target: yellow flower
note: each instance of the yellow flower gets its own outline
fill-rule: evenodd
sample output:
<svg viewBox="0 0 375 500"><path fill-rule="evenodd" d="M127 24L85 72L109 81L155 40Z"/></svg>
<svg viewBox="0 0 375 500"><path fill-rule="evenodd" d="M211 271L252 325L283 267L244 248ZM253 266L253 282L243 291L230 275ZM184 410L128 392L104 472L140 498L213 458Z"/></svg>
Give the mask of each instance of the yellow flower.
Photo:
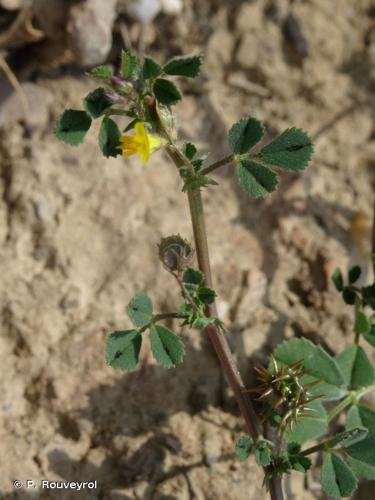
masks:
<svg viewBox="0 0 375 500"><path fill-rule="evenodd" d="M121 136L119 149L121 149L124 156L130 156L139 153L143 163L146 163L149 159L151 153L167 143L166 139L148 133L143 123L138 121L135 125L135 134L131 136L125 135Z"/></svg>

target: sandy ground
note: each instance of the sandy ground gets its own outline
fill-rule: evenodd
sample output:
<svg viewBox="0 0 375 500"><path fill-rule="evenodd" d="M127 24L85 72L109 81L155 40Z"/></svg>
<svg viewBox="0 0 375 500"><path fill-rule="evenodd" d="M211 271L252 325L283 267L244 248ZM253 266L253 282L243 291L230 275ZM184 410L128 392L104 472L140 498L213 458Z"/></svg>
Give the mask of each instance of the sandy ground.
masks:
<svg viewBox="0 0 375 500"><path fill-rule="evenodd" d="M192 239L186 201L176 172L162 152L143 168L136 160L103 159L96 145L97 128L91 131L84 145L77 150L59 143L52 134L53 121L66 106L77 107L92 84L83 76L62 75L52 78L42 73L24 87L31 97L31 112L25 121L16 96L7 98L0 109L0 238L1 242L0 281L1 332L0 483L1 499L35 499L176 500L240 500L268 498L261 486L262 475L252 459L242 465L234 458L234 443L244 428L230 393L225 388L216 361L199 332L182 332L188 350L184 364L169 372L155 365L144 349L140 369L126 375L107 368L104 357L106 334L131 326L124 309L133 294L146 290L161 313L178 305L179 293L157 259L157 244L163 236L177 233ZM343 0L337 3L318 0L290 3L281 0L275 10L270 2L260 1L200 3L187 17L167 22L162 18L156 23L151 53L161 61L175 51L205 50L204 74L194 83L183 83L186 99L176 109L182 138L194 140L215 159L227 151L225 135L230 125L246 113L265 121L270 137L291 125L304 128L316 141L314 161L302 176L282 175L280 190L265 201L248 200L227 167L216 176L221 185L204 190L215 287L219 295L218 308L229 329L228 338L248 384L254 381L251 365L261 363L282 338L303 334L323 344L332 354L352 341L352 315L333 290L329 278L334 267L356 261L365 263L375 178L374 73L374 12L370 2ZM78 493L29 489L14 491L13 479L98 481L98 489ZM286 484L290 500L322 498L317 465L304 483L298 473ZM291 7L300 22L308 45L308 56L304 58L299 46L285 40L280 23ZM369 498L364 487L358 498Z"/></svg>

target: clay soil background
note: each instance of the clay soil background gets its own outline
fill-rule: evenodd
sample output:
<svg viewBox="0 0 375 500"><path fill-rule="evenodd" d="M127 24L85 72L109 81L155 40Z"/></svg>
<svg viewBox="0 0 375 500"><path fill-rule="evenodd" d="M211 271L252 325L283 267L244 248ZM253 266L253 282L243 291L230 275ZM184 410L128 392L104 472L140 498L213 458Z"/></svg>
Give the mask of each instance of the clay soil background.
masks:
<svg viewBox="0 0 375 500"><path fill-rule="evenodd" d="M145 167L136 159L103 159L97 144L97 125L79 149L60 143L52 133L54 121L66 107L81 108L83 97L95 86L85 75L86 69L104 61L116 67L124 40L138 43L139 25L124 1L36 1L20 21L22 1L0 0L0 55L15 72L30 107L26 113L19 92L14 92L3 72L0 79L0 299L1 321L0 352L0 496L2 500L60 499L121 500L243 500L268 498L261 486L262 474L252 458L243 465L234 457L234 443L243 431L243 423L209 346L199 332L181 332L188 351L184 363L171 371L155 365L146 346L138 370L126 374L115 371L104 362L107 333L131 327L125 307L135 293L148 292L160 313L178 306L180 294L158 260L157 245L162 237L177 233L192 239L186 200L181 191L181 182L166 155L158 151ZM253 365L265 363L270 352L282 339L303 335L323 345L333 354L352 342L353 310L344 306L329 281L333 268L357 261L367 267L367 279L371 278L367 260L375 177L374 91L375 87L375 5L371 0L185 1L180 13L161 12L144 33L149 53L161 63L173 55L204 51L205 63L201 76L193 82L181 82L185 97L176 109L182 139L193 140L215 160L227 152L227 128L247 113L265 122L269 139L290 126L302 127L315 139L315 157L303 175L283 174L279 190L264 201L250 200L240 189L229 165L214 175L221 185L204 190L213 273L220 315L229 329L228 338L247 384L255 384ZM297 472L285 482L288 500L323 499L317 461L304 481ZM88 491L14 490L13 480L98 481L98 489ZM373 498L373 483L363 484L354 498Z"/></svg>

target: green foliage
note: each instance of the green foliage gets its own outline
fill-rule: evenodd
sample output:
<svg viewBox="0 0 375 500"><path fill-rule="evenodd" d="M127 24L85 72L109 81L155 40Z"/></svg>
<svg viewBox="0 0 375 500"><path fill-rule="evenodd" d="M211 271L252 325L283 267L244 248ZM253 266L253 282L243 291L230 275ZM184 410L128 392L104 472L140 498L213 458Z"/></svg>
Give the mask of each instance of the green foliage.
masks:
<svg viewBox="0 0 375 500"><path fill-rule="evenodd" d="M347 385L353 388L364 387L371 385L375 382L375 371L373 366L362 347L357 345L353 345L344 350L341 354L335 358Z"/></svg>
<svg viewBox="0 0 375 500"><path fill-rule="evenodd" d="M119 148L121 133L117 125L111 118L105 117L102 122L99 133L99 145L105 157L115 157L120 154L121 154L121 150Z"/></svg>
<svg viewBox="0 0 375 500"><path fill-rule="evenodd" d="M363 427L367 429L371 435L375 435L375 412L370 408L366 406L362 405L352 406L349 411L347 415L347 428L350 429L358 427Z"/></svg>
<svg viewBox="0 0 375 500"><path fill-rule="evenodd" d="M92 118L96 119L104 114L106 110L112 106L112 101L108 98L104 89L99 87L85 97L84 102L84 106L86 110Z"/></svg>
<svg viewBox="0 0 375 500"><path fill-rule="evenodd" d="M107 340L107 363L115 369L126 370L132 370L136 367L142 342L142 337L137 330L129 330L125 331L117 331L110 334Z"/></svg>
<svg viewBox="0 0 375 500"><path fill-rule="evenodd" d="M375 325L371 325L371 327L368 333L364 334L363 336L368 343L374 347L375 347Z"/></svg>
<svg viewBox="0 0 375 500"><path fill-rule="evenodd" d="M214 303L216 297L216 293L213 289L206 287L200 287L197 294L199 300L203 303L207 305Z"/></svg>
<svg viewBox="0 0 375 500"><path fill-rule="evenodd" d="M247 117L240 120L240 121L233 125L228 134L229 146L233 153L241 155L246 153L256 144L260 141L264 133L264 127L258 120L252 117Z"/></svg>
<svg viewBox="0 0 375 500"><path fill-rule="evenodd" d="M350 287L345 287L343 291L342 295L344 302L348 305L354 305L356 301L357 297L357 293Z"/></svg>
<svg viewBox="0 0 375 500"><path fill-rule="evenodd" d="M287 442L303 443L310 440L319 438L326 433L328 429L328 422L326 410L319 401L313 401L307 405L314 411L308 413L308 415L299 417L293 429L286 432L286 436Z"/></svg>
<svg viewBox="0 0 375 500"><path fill-rule="evenodd" d="M93 78L100 81L106 81L110 79L113 74L113 72L111 68L107 66L103 65L94 68L90 70L89 75Z"/></svg>
<svg viewBox="0 0 375 500"><path fill-rule="evenodd" d="M278 184L277 175L269 168L253 160L242 160L237 166L236 170L241 187L251 196L264 198L265 197L276 189Z"/></svg>
<svg viewBox="0 0 375 500"><path fill-rule="evenodd" d="M294 442L292 442L287 445L287 459L290 469L293 469L303 473L310 469L311 465L311 460L305 456L300 453L301 449L301 444Z"/></svg>
<svg viewBox="0 0 375 500"><path fill-rule="evenodd" d="M351 284L353 284L360 278L362 271L359 265L354 265L350 267L348 271L348 282Z"/></svg>
<svg viewBox="0 0 375 500"><path fill-rule="evenodd" d="M246 461L249 456L253 448L254 444L253 440L252 439L249 435L244 435L237 441L235 449L237 457L240 461Z"/></svg>
<svg viewBox="0 0 375 500"><path fill-rule="evenodd" d="M370 332L371 326L370 322L366 314L365 314L361 308L356 308L355 319L355 328L354 328L356 333L364 335Z"/></svg>
<svg viewBox="0 0 375 500"><path fill-rule="evenodd" d="M58 139L70 145L77 146L82 143L91 125L92 121L89 115L84 111L67 109L60 117L57 121L54 128L54 133Z"/></svg>
<svg viewBox="0 0 375 500"><path fill-rule="evenodd" d="M151 299L147 295L143 294L138 294L131 300L127 307L127 312L131 320L136 327L141 328L149 324L152 319L153 307Z"/></svg>
<svg viewBox="0 0 375 500"><path fill-rule="evenodd" d="M138 68L138 64L137 57L133 54L132 53L123 51L122 54L121 70L122 76L126 79L132 80L135 76Z"/></svg>
<svg viewBox="0 0 375 500"><path fill-rule="evenodd" d="M373 284L373 285L365 287L362 288L362 293L364 302L374 310L375 310L375 284Z"/></svg>
<svg viewBox="0 0 375 500"><path fill-rule="evenodd" d="M174 83L168 80L162 78L158 78L155 82L153 88L154 93L157 100L164 105L171 106L175 104L182 99L181 94L178 89Z"/></svg>
<svg viewBox="0 0 375 500"><path fill-rule="evenodd" d="M202 272L196 269L192 268L187 268L184 273L183 276L183 282L187 285L194 285L198 286L202 284L204 279L204 276Z"/></svg>
<svg viewBox="0 0 375 500"><path fill-rule="evenodd" d="M266 466L270 465L272 458L273 443L267 440L263 439L258 439L258 440L255 444L255 457L257 465Z"/></svg>
<svg viewBox="0 0 375 500"><path fill-rule="evenodd" d="M143 61L142 72L142 76L145 80L149 79L153 79L160 75L162 71L162 67L154 60L150 57L145 57Z"/></svg>
<svg viewBox="0 0 375 500"><path fill-rule="evenodd" d="M308 391L311 396L320 396L322 400L327 401L334 401L340 399L346 395L348 391L345 387L339 387L329 384L325 382L320 381L314 386L310 387L309 391ZM304 385L314 382L318 382L318 379L309 375L302 376L301 383Z"/></svg>
<svg viewBox="0 0 375 500"><path fill-rule="evenodd" d="M195 145L189 142L188 142L183 145L182 150L183 154L189 159L189 161L193 160L197 152L197 149Z"/></svg>
<svg viewBox="0 0 375 500"><path fill-rule="evenodd" d="M344 384L344 380L340 370L335 360L320 346L314 344L306 338L293 338L280 344L274 351L274 355L275 359L289 366L302 361L305 372L310 375L329 384L339 387Z"/></svg>
<svg viewBox="0 0 375 500"><path fill-rule="evenodd" d="M307 165L311 158L313 151L313 145L307 134L300 129L295 128L291 128L286 130L269 144L260 151L260 158L266 163L278 166L286 170L295 171L303 170Z"/></svg>
<svg viewBox="0 0 375 500"><path fill-rule="evenodd" d="M154 357L160 364L166 368L171 368L182 362L185 354L185 347L182 341L176 334L164 326L158 325L154 325L151 327L150 334L151 346Z"/></svg>
<svg viewBox="0 0 375 500"><path fill-rule="evenodd" d="M375 452L374 454L375 446L375 435L371 435L371 436L357 443L346 448L346 453L352 458L362 463L367 466L374 467L375 469Z"/></svg>
<svg viewBox="0 0 375 500"><path fill-rule="evenodd" d="M340 268L336 268L333 273L331 278L337 290L337 291L342 292L344 287L344 279L341 271Z"/></svg>
<svg viewBox="0 0 375 500"><path fill-rule="evenodd" d="M163 70L167 75L183 76L193 78L199 74L203 59L201 55L197 56L190 56L174 57L164 65Z"/></svg>
<svg viewBox="0 0 375 500"><path fill-rule="evenodd" d="M333 453L327 453L324 457L322 469L322 487L324 491L329 497L338 498L350 496L357 487L357 480L350 468L339 456Z"/></svg>

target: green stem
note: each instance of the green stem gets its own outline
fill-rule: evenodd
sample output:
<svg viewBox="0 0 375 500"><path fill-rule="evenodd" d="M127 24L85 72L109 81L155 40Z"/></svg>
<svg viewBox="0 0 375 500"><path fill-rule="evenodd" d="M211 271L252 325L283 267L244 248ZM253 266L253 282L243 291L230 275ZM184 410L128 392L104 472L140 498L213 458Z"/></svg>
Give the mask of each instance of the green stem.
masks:
<svg viewBox="0 0 375 500"><path fill-rule="evenodd" d="M173 313L164 313L156 314L152 316L152 323L166 319L186 319L188 316L188 314L184 313L175 312Z"/></svg>
<svg viewBox="0 0 375 500"><path fill-rule="evenodd" d="M374 275L375 278L375 199L374 197L373 216L372 236L371 249L371 257Z"/></svg>
<svg viewBox="0 0 375 500"><path fill-rule="evenodd" d="M184 319L188 318L188 314L176 312L171 312L173 313L162 313L153 315L150 322L139 330L140 333L142 333L148 329L155 323L162 320L167 319Z"/></svg>
<svg viewBox="0 0 375 500"><path fill-rule="evenodd" d="M261 428L250 397L248 393L244 392L245 386L234 360L225 336L221 334L216 325L209 325L205 331L217 355L222 368L233 391L241 413L244 418L248 432L256 442L261 435ZM212 288L212 279L208 247L202 198L199 188L187 192L199 269L203 272L207 286ZM168 146L167 152L178 169L185 167L192 171L194 170L191 164L174 146ZM270 494L272 500L283 500L283 495L281 482L281 478L277 477L272 477L270 481ZM206 307L206 314L208 317L217 316L216 305L212 304Z"/></svg>
<svg viewBox="0 0 375 500"><path fill-rule="evenodd" d="M352 391L335 407L329 412L328 417L328 421L329 423L344 410L344 409L360 400L363 396L375 390L375 384L370 386L369 386L357 391Z"/></svg>
<svg viewBox="0 0 375 500"><path fill-rule="evenodd" d="M202 169L200 173L203 175L205 175L215 170L220 167L225 165L233 161L235 156L234 154L231 154L227 156Z"/></svg>

